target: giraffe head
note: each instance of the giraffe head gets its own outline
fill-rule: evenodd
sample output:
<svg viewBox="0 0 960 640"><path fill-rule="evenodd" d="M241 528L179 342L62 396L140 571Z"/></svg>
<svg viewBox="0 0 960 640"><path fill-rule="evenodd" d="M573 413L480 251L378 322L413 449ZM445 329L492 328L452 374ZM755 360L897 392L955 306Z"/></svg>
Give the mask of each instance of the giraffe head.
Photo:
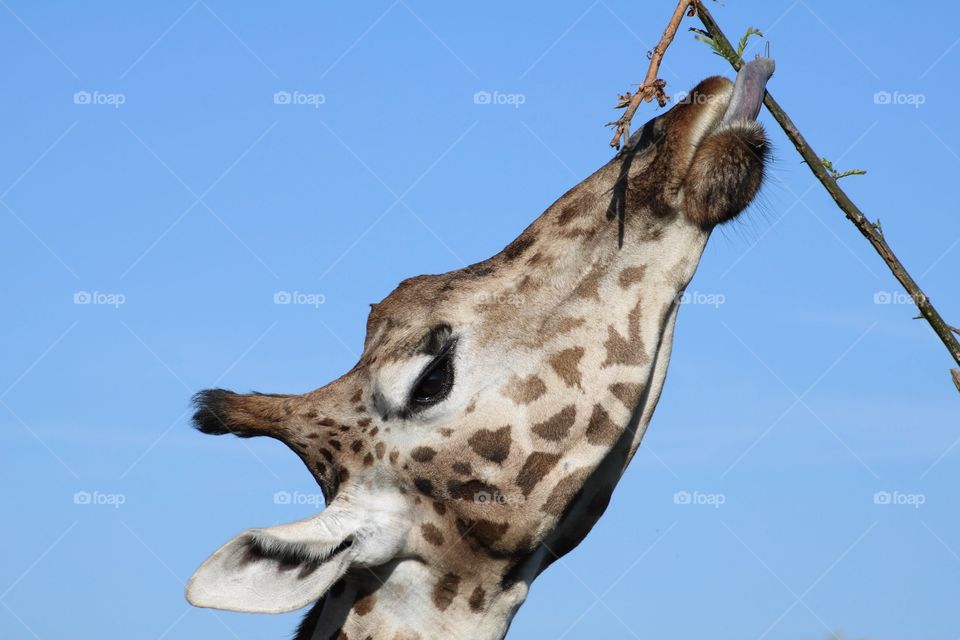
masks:
<svg viewBox="0 0 960 640"><path fill-rule="evenodd" d="M240 394L218 389L198 393L195 424L203 433L274 437L290 446L313 473L328 503L321 513L304 521L243 532L215 552L191 578L186 595L194 605L242 611L281 613L316 603L301 627L300 638L503 637L533 578L584 538L604 510L618 480L639 445L663 384L680 296L691 279L712 228L738 215L752 201L762 182L768 144L756 117L773 61L763 60L746 64L735 84L717 76L702 81L683 101L636 132L621 153L558 200L503 251L488 260L454 272L407 279L370 311L362 356L352 370L331 383L302 395Z"/></svg>

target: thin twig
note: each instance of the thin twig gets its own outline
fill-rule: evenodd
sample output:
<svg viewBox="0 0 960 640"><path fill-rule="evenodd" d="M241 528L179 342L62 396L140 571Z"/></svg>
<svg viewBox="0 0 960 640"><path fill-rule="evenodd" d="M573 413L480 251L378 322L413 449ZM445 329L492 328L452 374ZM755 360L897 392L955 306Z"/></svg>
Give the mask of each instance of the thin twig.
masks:
<svg viewBox="0 0 960 640"><path fill-rule="evenodd" d="M663 56L673 39L685 13L689 16L694 16L694 0L680 0L659 42L649 54L650 62L646 77L644 81L633 95L628 91L618 97L618 103L617 108L625 108L624 113L617 120L610 122L605 125L617 127L609 146L619 149L621 145L621 139L629 138L630 124L637 109L642 102L649 102L655 98L661 107L665 106L668 100L663 90L666 82L658 78L659 69Z"/></svg>
<svg viewBox="0 0 960 640"><path fill-rule="evenodd" d="M767 90L763 102L794 145L816 177L827 190L837 205L870 243L887 265L917 306L923 317L931 326L956 362L960 365L960 345L953 333L957 329L947 324L922 290L896 256L886 241L878 225L870 221L839 186L836 179L828 172L821 161L821 157L810 146L787 114ZM733 47L701 0L692 0L701 21L726 59L738 70L743 63ZM960 375L955 368L951 373L960 390Z"/></svg>

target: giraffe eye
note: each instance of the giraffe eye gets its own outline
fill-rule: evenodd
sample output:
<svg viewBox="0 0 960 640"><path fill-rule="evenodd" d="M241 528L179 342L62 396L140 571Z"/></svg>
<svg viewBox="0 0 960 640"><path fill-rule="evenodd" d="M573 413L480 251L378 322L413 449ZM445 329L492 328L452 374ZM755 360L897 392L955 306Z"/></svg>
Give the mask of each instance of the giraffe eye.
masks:
<svg viewBox="0 0 960 640"><path fill-rule="evenodd" d="M453 386L454 376L452 350L448 350L433 361L424 371L417 380L410 395L410 404L412 408L416 409L429 407L443 400L449 393Z"/></svg>

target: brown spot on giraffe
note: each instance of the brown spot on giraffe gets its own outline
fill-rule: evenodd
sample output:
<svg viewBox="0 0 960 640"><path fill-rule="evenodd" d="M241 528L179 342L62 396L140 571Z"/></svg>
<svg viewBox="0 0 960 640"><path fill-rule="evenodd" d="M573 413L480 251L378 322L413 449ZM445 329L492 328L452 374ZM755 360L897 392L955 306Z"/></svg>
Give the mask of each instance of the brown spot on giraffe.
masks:
<svg viewBox="0 0 960 640"><path fill-rule="evenodd" d="M589 271L584 275L573 292L573 296L577 298L591 299L601 303L599 288L600 282L605 273L604 265L596 263L591 266Z"/></svg>
<svg viewBox="0 0 960 640"><path fill-rule="evenodd" d="M568 405L547 420L543 422L536 424L532 427L532 431L541 437L547 440L556 442L561 440L567 436L576 419L576 409L574 405Z"/></svg>
<svg viewBox="0 0 960 640"><path fill-rule="evenodd" d="M543 339L548 340L558 336L566 334L582 326L586 323L586 318L582 317L562 317L555 320L551 317L545 325Z"/></svg>
<svg viewBox="0 0 960 640"><path fill-rule="evenodd" d="M461 579L459 575L449 572L442 576L433 588L432 597L435 607L442 612L446 610L452 603L458 592Z"/></svg>
<svg viewBox="0 0 960 640"><path fill-rule="evenodd" d="M456 521L458 532L461 538L469 538L475 541L484 547L490 547L494 545L503 537L509 528L509 523L503 522L495 522L485 519L477 519L468 521L458 517Z"/></svg>
<svg viewBox="0 0 960 640"><path fill-rule="evenodd" d="M581 385L582 375L579 369L579 364L585 352L583 347L578 346L565 349L551 355L548 360L551 367L569 388Z"/></svg>
<svg viewBox="0 0 960 640"><path fill-rule="evenodd" d="M504 259L508 262L512 262L525 253L536 241L536 237L531 233L525 232L508 245L502 252Z"/></svg>
<svg viewBox="0 0 960 640"><path fill-rule="evenodd" d="M424 539L431 544L437 546L443 545L444 541L444 537L439 528L430 523L425 523L421 525L421 533Z"/></svg>
<svg viewBox="0 0 960 640"><path fill-rule="evenodd" d="M476 479L463 482L453 479L448 481L447 487L450 495L454 499L481 503L490 500L495 496L501 495L501 491L497 486L486 483Z"/></svg>
<svg viewBox="0 0 960 640"><path fill-rule="evenodd" d="M527 265L531 267L541 267L546 268L556 263L556 258L551 255L546 255L539 251L527 259Z"/></svg>
<svg viewBox="0 0 960 640"><path fill-rule="evenodd" d="M639 266L631 266L624 269L620 273L618 279L619 286L624 289L628 289L632 285L641 282L645 275L647 269L646 265L641 265Z"/></svg>
<svg viewBox="0 0 960 640"><path fill-rule="evenodd" d="M614 383L609 386L610 392L628 408L632 410L635 407L638 400L643 391L644 385L640 383Z"/></svg>
<svg viewBox="0 0 960 640"><path fill-rule="evenodd" d="M616 441L620 434L620 430L617 426L611 419L609 415L601 404L595 404L589 421L585 435L588 442L593 445L611 445Z"/></svg>
<svg viewBox="0 0 960 640"><path fill-rule="evenodd" d="M472 524L471 535L480 542L486 546L490 546L499 541L509 528L509 523L505 522L496 522L485 519L479 519Z"/></svg>
<svg viewBox="0 0 960 640"><path fill-rule="evenodd" d="M607 355L602 365L604 367L616 364L634 366L647 364L649 358L645 351L644 343L641 334L641 321L642 317L641 302L638 302L628 315L628 331L625 337L612 325L608 325L608 337L604 344Z"/></svg>
<svg viewBox="0 0 960 640"><path fill-rule="evenodd" d="M414 485L417 489L417 490L426 495L431 496L434 491L434 486L432 481L428 479L419 477L414 479Z"/></svg>
<svg viewBox="0 0 960 640"><path fill-rule="evenodd" d="M430 447L421 446L414 448L411 452L411 457L416 461L422 463L430 462L436 456L436 450Z"/></svg>
<svg viewBox="0 0 960 640"><path fill-rule="evenodd" d="M482 611L485 605L486 591L479 585L474 588L471 594L468 601L471 611L478 613Z"/></svg>
<svg viewBox="0 0 960 640"><path fill-rule="evenodd" d="M468 443L473 451L482 457L495 463L500 464L508 457L512 442L510 435L510 426L508 425L495 430L481 429L475 433L468 439Z"/></svg>
<svg viewBox="0 0 960 640"><path fill-rule="evenodd" d="M542 452L533 452L528 456L521 469L516 480L516 484L521 490L522 494L526 497L530 494L535 487L554 467L560 459L560 455Z"/></svg>
<svg viewBox="0 0 960 640"><path fill-rule="evenodd" d="M563 227L584 214L589 208L590 202L596 198L589 192L575 194L567 192L569 194L557 202L558 214L556 218L556 225Z"/></svg>
<svg viewBox="0 0 960 640"><path fill-rule="evenodd" d="M524 405L529 404L541 397L547 392L547 387L543 380L536 374L531 374L522 379L515 375L513 375L510 381L502 390L502 394L511 399L518 405Z"/></svg>
<svg viewBox="0 0 960 640"><path fill-rule="evenodd" d="M571 500L576 494L589 476L591 471L588 469L581 469L570 474L563 478L555 487L545 502L541 507L541 510L553 516L560 516Z"/></svg>
<svg viewBox="0 0 960 640"><path fill-rule="evenodd" d="M372 610L377 598L376 593L374 592L361 596L354 604L352 610L359 616L365 616Z"/></svg>

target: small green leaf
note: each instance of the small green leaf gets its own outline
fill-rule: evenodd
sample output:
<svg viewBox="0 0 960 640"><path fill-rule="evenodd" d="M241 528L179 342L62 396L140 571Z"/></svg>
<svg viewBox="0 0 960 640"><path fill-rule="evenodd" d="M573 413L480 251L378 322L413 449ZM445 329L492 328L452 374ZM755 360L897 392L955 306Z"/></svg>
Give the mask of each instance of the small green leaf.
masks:
<svg viewBox="0 0 960 640"><path fill-rule="evenodd" d="M694 32L694 38L698 41L706 44L712 49L714 53L724 58L728 57L718 42L714 40L706 30L695 28L690 28L690 31ZM743 54L747 46L751 36L765 37L760 30L750 26L739 42L735 53L736 58L730 62L736 62L742 59Z"/></svg>
<svg viewBox="0 0 960 640"><path fill-rule="evenodd" d="M750 37L755 35L761 37L765 37L763 33L760 30L750 26L738 43L737 52L738 58L742 58L744 52L747 46Z"/></svg>
<svg viewBox="0 0 960 640"><path fill-rule="evenodd" d="M853 175L866 175L866 171L859 169L853 169L841 172L833 166L832 162L825 157L821 157L821 163L834 179L837 180Z"/></svg>
<svg viewBox="0 0 960 640"><path fill-rule="evenodd" d="M694 38L698 41L708 45L717 56L725 57L722 50L717 42L712 38L710 36L708 32L704 30L696 28L692 28L689 30L695 33Z"/></svg>

